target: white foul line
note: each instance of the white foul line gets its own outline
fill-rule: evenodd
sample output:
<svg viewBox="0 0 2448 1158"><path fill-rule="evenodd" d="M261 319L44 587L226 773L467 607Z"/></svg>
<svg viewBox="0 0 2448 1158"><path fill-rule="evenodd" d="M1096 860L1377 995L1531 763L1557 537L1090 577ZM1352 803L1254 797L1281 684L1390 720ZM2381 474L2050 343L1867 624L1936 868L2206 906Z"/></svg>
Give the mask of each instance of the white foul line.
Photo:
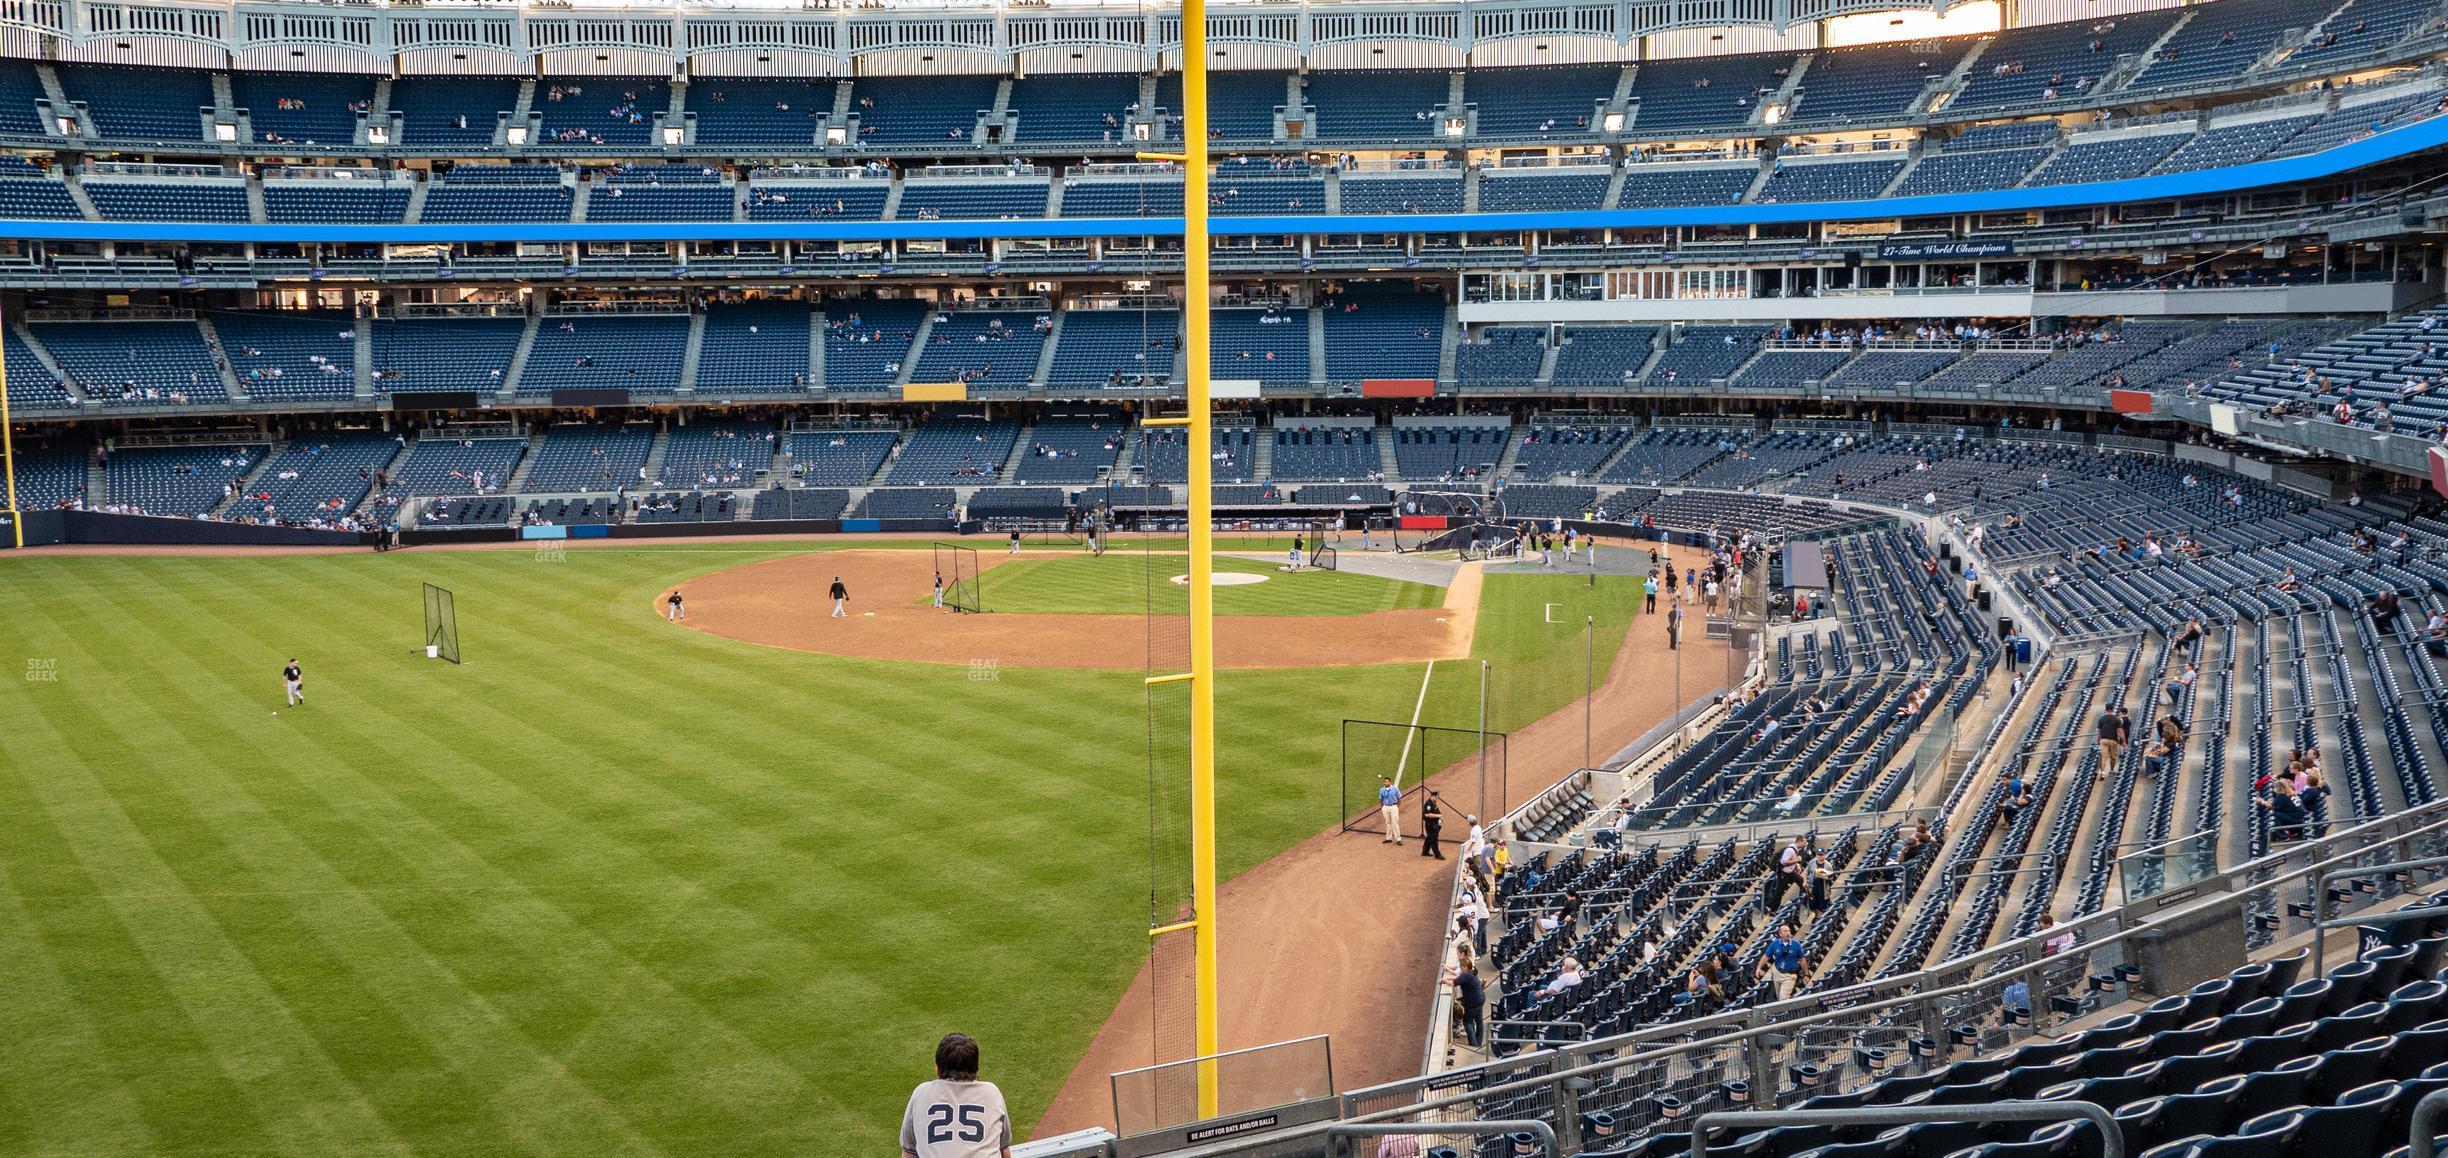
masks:
<svg viewBox="0 0 2448 1158"><path fill-rule="evenodd" d="M1543 605L1543 615L1546 623L1551 624L1556 622L1551 615L1554 607L1560 605L1556 603L1550 602Z"/></svg>
<svg viewBox="0 0 2448 1158"><path fill-rule="evenodd" d="M1419 722L1436 661L1432 659L1428 663L1409 728L1406 732L1405 744L1393 777L1397 791L1401 790L1401 776L1408 763L1408 757L1418 733Z"/></svg>

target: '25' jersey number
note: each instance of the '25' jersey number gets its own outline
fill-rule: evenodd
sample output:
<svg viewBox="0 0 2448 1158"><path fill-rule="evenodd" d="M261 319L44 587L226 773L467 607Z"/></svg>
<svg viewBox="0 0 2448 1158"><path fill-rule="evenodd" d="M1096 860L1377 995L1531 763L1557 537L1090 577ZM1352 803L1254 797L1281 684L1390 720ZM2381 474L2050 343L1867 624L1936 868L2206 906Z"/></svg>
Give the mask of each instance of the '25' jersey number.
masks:
<svg viewBox="0 0 2448 1158"><path fill-rule="evenodd" d="M927 1142L940 1143L956 1139L962 1142L976 1143L985 1138L984 1106L976 1105L957 1105L946 1103L935 1103L928 1106Z"/></svg>

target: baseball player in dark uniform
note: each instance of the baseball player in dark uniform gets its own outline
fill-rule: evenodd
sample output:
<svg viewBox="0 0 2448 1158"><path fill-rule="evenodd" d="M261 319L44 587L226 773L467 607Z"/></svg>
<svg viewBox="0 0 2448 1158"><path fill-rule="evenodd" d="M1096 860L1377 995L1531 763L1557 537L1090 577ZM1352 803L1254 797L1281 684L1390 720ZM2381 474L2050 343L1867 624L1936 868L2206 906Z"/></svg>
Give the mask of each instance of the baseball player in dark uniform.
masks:
<svg viewBox="0 0 2448 1158"><path fill-rule="evenodd" d="M302 670L297 659L293 657L284 668L282 672L288 706L298 706L304 702L302 687Z"/></svg>
<svg viewBox="0 0 2448 1158"><path fill-rule="evenodd" d="M838 618L847 617L846 604L848 593L846 587L837 575L829 586L829 595L833 602L831 617Z"/></svg>

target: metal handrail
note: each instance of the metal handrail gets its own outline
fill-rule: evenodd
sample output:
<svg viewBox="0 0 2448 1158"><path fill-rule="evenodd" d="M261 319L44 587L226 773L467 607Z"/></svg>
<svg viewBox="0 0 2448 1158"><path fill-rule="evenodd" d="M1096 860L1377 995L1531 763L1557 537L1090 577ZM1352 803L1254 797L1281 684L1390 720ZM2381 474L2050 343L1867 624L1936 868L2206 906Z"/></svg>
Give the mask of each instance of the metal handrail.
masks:
<svg viewBox="0 0 2448 1158"><path fill-rule="evenodd" d="M2043 953L2045 940L2113 925L2117 931L2083 941L2079 953L2090 954L2157 932L2157 926L2127 921L2121 908L2077 918L2043 934L2027 934L1978 953L1905 975L1873 979L1849 987L1586 1043L1578 1048L1612 1055L1592 1062L1362 1115L1354 1121L1466 1109L1484 1099L1499 1099L1579 1079L1598 1078L1691 1054L1751 1048L1766 1033L1788 1038L1835 1019L1855 1021L1923 1003L1979 995L2001 977L2029 973L2064 963ZM2216 875L2230 884L2183 909L2158 913L2162 923L2179 919L2177 914L2226 907L2241 909L2249 901L2306 882L2368 854L2373 846L2428 835L2448 835L2448 801L2441 800L2319 840L2327 848L2344 850L2289 870L2288 863L2307 851L2300 846L2238 865ZM1965 974L1976 979L1952 985L1932 985L1940 974ZM1452 1082L1461 1071L1448 1071L1416 1082ZM2410 822L2415 826L2389 835L2381 829ZM1346 1095L1347 1104L1368 1091Z"/></svg>
<svg viewBox="0 0 2448 1158"><path fill-rule="evenodd" d="M1708 1132L1716 1127L1730 1129L1820 1125L1835 1127L1915 1124L1929 1122L1993 1122L2087 1120L2100 1130L2103 1140L2101 1158L2126 1158L2129 1152L2122 1127L2106 1109L2095 1103L2078 1101L2007 1101L1981 1105L1866 1107L1814 1110L1762 1111L1721 1111L1702 1115L1693 1123L1690 1154L1695 1158L1706 1158Z"/></svg>

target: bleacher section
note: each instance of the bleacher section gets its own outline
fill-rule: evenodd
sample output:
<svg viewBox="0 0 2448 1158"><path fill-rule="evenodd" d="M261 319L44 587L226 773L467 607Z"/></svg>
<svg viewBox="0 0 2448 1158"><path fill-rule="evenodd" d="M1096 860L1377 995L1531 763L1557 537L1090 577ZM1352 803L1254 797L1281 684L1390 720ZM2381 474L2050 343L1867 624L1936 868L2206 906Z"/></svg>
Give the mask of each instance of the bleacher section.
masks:
<svg viewBox="0 0 2448 1158"><path fill-rule="evenodd" d="M1214 378L1237 380L1253 379L1265 383L1301 383L1310 380L1309 312L1302 310L1275 310L1232 309L1211 311L1211 359Z"/></svg>
<svg viewBox="0 0 2448 1158"><path fill-rule="evenodd" d="M512 110L516 106L520 80L509 77L467 76L418 76L393 80L388 109L401 117L401 143L406 146L431 149L479 147L490 144L494 138L499 114Z"/></svg>
<svg viewBox="0 0 2448 1158"><path fill-rule="evenodd" d="M115 506L136 508L137 513L168 516L192 516L211 511L230 497L229 490L258 465L268 451L268 446L214 444L203 446L143 447L121 450L111 455L106 468L109 502Z"/></svg>
<svg viewBox="0 0 2448 1158"><path fill-rule="evenodd" d="M536 81L533 111L540 113L543 139L565 144L640 148L654 142L655 119L670 108L670 85L660 78L593 76L574 77L545 77Z"/></svg>
<svg viewBox="0 0 2448 1158"><path fill-rule="evenodd" d="M1010 458L1019 432L1018 423L1005 419L989 419L939 412L911 431L884 482L899 487L965 485L992 480Z"/></svg>
<svg viewBox="0 0 2448 1158"><path fill-rule="evenodd" d="M1013 81L1008 110L1017 117L1016 136L1022 142L1083 141L1113 142L1127 138L1127 123L1139 98L1139 77L1128 74L1037 75Z"/></svg>
<svg viewBox="0 0 2448 1158"><path fill-rule="evenodd" d="M1500 457L1510 436L1509 428L1484 425L1450 427L1410 425L1397 426L1393 432L1398 470L1405 480L1416 482L1429 480L1452 481L1478 479L1492 469ZM1283 477L1281 457L1277 457L1276 477Z"/></svg>
<svg viewBox="0 0 2448 1158"><path fill-rule="evenodd" d="M501 390L524 328L524 318L514 316L455 318L382 318L369 323L377 391L447 391L468 390L489 393Z"/></svg>
<svg viewBox="0 0 2448 1158"><path fill-rule="evenodd" d="M1604 167L1581 167L1572 168L1503 170L1484 173L1479 184L1479 210L1484 213L1571 211L1601 208L1611 175Z"/></svg>
<svg viewBox="0 0 2448 1158"><path fill-rule="evenodd" d="M694 490L754 486L771 466L776 450L776 432L771 423L717 419L696 421L668 429L659 474L654 481L659 486Z"/></svg>
<svg viewBox="0 0 2448 1158"><path fill-rule="evenodd" d="M1475 134L1481 137L1534 137L1587 131L1598 106L1612 97L1621 71L1614 66L1564 66L1543 68L1474 69L1465 73L1464 102L1476 107Z"/></svg>
<svg viewBox="0 0 2448 1158"><path fill-rule="evenodd" d="M344 434L291 441L229 506L227 517L252 517L288 523L333 522L347 516L374 490L376 477L402 448L398 439L378 434Z"/></svg>
<svg viewBox="0 0 2448 1158"><path fill-rule="evenodd" d="M582 491L605 492L640 486L642 470L654 440L654 428L642 423L611 425L574 423L553 426L533 451L533 461L520 489L528 493L544 493Z"/></svg>
<svg viewBox="0 0 2448 1158"><path fill-rule="evenodd" d="M1029 382L1040 359L1046 326L1051 320L1022 310L940 311L910 379L915 382L959 382L968 384L972 392L987 389L1020 389Z"/></svg>
<svg viewBox="0 0 2448 1158"><path fill-rule="evenodd" d="M695 142L700 145L733 146L808 146L819 138L819 122L832 113L836 81L819 78L703 78L690 85L686 105L696 124Z"/></svg>
<svg viewBox="0 0 2448 1158"><path fill-rule="evenodd" d="M414 191L410 181L318 179L290 181L266 179L263 189L267 222L276 223L392 224L402 222Z"/></svg>
<svg viewBox="0 0 2448 1158"><path fill-rule="evenodd" d="M706 309L695 387L700 394L736 395L777 392L798 392L808 389L810 337L813 321L812 308L805 302L785 301L714 304Z"/></svg>
<svg viewBox="0 0 2448 1158"><path fill-rule="evenodd" d="M212 317L224 355L250 398L282 399L345 398L356 392L354 319L338 313L229 313Z"/></svg>
<svg viewBox="0 0 2448 1158"><path fill-rule="evenodd" d="M889 428L870 427L792 431L783 438L783 450L795 480L808 486L862 486L871 481L899 441L899 431Z"/></svg>
<svg viewBox="0 0 2448 1158"><path fill-rule="evenodd" d="M998 80L990 76L934 76L926 77L861 77L853 83L853 112L857 117L860 142L871 145L930 142L967 141L974 131L978 113L993 106Z"/></svg>
<svg viewBox="0 0 2448 1158"><path fill-rule="evenodd" d="M204 119L215 102L209 73L180 68L144 68L62 63L52 66L70 101L85 104L100 135L114 140L195 143L205 139Z"/></svg>
<svg viewBox="0 0 2448 1158"><path fill-rule="evenodd" d="M1048 385L1122 385L1144 381L1161 382L1171 379L1179 348L1181 321L1179 313L1173 310L1107 309L1073 309L1065 313L1060 337L1048 375Z"/></svg>
<svg viewBox="0 0 2448 1158"><path fill-rule="evenodd" d="M557 389L622 389L637 393L668 393L678 388L690 322L686 315L546 315L536 335L517 388L521 394L542 393Z"/></svg>
<svg viewBox="0 0 2448 1158"><path fill-rule="evenodd" d="M1329 380L1354 381L1362 379L1435 379L1447 307L1437 294L1359 291L1321 298L1320 307L1324 317L1327 360L1326 375Z"/></svg>
<svg viewBox="0 0 2448 1158"><path fill-rule="evenodd" d="M256 140L270 144L294 144L346 147L355 139L359 110L369 108L377 90L373 76L330 73L266 72L235 71L231 75L232 96L237 107L246 111Z"/></svg>
<svg viewBox="0 0 2448 1158"><path fill-rule="evenodd" d="M433 183L420 210L420 221L434 224L502 222L563 222L570 219L573 191L562 184L560 173L548 165L463 166Z"/></svg>
<svg viewBox="0 0 2448 1158"><path fill-rule="evenodd" d="M28 328L63 371L88 398L108 404L148 405L227 398L218 366L193 320L116 321L32 322Z"/></svg>
<svg viewBox="0 0 2448 1158"><path fill-rule="evenodd" d="M823 307L825 323L824 382L829 390L877 390L890 386L899 375L917 329L930 308L924 302L878 299L852 299L826 302Z"/></svg>
<svg viewBox="0 0 2448 1158"><path fill-rule="evenodd" d="M1272 432L1272 464L1270 478L1276 481L1349 481L1369 479L1379 471L1381 458L1376 441L1376 432L1370 428L1342 426L1308 427L1296 423L1277 425Z"/></svg>

